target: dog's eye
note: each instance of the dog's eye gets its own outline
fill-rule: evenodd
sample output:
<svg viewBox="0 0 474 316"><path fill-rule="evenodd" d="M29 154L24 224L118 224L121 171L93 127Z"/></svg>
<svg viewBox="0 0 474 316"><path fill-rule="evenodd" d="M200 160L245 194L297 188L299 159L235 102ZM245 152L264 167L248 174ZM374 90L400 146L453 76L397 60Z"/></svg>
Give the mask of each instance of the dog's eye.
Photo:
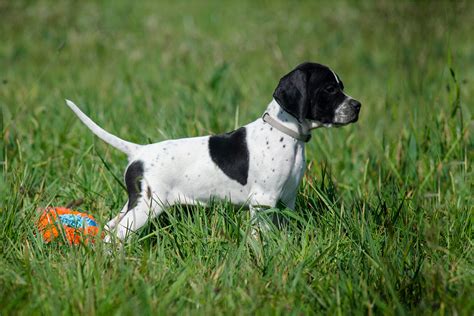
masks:
<svg viewBox="0 0 474 316"><path fill-rule="evenodd" d="M325 88L325 91L329 94L333 94L337 92L337 89L333 86L329 86Z"/></svg>

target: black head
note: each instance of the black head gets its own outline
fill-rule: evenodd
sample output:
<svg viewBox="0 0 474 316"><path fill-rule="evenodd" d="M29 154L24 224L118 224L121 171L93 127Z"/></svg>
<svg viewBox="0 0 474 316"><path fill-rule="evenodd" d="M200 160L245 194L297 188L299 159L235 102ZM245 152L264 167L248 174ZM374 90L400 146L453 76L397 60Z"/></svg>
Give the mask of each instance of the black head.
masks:
<svg viewBox="0 0 474 316"><path fill-rule="evenodd" d="M301 124L306 120L326 126L340 126L357 121L361 105L358 101L348 96L344 92L344 87L342 82L336 74L329 68L323 65L315 63L303 63L282 78L274 92L273 97L284 110L296 118Z"/></svg>

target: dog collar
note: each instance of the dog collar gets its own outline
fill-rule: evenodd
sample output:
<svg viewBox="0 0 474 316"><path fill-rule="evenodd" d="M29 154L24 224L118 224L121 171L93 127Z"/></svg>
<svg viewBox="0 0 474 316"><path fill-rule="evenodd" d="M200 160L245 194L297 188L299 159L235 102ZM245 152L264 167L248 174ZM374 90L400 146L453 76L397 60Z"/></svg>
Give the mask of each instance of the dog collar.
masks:
<svg viewBox="0 0 474 316"><path fill-rule="evenodd" d="M304 142L308 142L311 138L311 134L303 134L295 131L285 126L273 118L272 118L266 111L262 117L262 120L283 133L291 137Z"/></svg>

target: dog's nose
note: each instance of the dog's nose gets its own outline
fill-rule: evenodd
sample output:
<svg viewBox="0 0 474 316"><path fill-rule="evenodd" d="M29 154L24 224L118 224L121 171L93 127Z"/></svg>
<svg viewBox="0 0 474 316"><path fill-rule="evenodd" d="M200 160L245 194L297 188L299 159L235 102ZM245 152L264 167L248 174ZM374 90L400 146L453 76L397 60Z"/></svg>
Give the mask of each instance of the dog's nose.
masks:
<svg viewBox="0 0 474 316"><path fill-rule="evenodd" d="M359 111L361 107L361 103L358 101L354 99L353 99L348 103L353 107L358 111Z"/></svg>

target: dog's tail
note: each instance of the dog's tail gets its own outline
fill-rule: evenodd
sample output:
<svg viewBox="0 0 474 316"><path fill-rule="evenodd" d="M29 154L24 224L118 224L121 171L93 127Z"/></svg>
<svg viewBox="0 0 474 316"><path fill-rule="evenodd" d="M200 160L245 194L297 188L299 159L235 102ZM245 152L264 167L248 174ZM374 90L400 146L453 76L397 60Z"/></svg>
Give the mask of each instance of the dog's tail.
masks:
<svg viewBox="0 0 474 316"><path fill-rule="evenodd" d="M140 145L123 140L118 137L111 134L100 127L87 116L71 101L66 99L66 103L85 125L96 135L104 141L109 144L128 155L129 157L138 150L142 146Z"/></svg>

